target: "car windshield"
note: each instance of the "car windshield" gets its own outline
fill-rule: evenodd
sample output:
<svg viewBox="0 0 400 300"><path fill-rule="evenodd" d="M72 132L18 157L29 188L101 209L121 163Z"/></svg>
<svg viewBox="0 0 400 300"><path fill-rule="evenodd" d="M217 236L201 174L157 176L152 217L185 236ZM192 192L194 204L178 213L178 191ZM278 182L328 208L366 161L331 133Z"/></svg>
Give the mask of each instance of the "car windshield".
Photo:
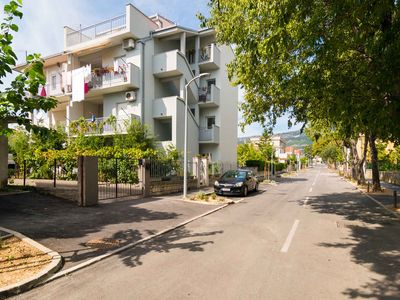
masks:
<svg viewBox="0 0 400 300"><path fill-rule="evenodd" d="M222 177L222 179L245 179L247 175L247 172L245 171L239 171L235 170L237 171L229 171L225 173Z"/></svg>

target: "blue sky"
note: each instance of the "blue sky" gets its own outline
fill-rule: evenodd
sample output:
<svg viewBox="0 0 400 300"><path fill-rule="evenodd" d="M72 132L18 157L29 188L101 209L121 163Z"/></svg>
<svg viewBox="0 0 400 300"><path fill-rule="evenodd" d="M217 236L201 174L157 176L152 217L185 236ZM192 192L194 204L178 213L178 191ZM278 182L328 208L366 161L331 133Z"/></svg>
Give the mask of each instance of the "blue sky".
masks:
<svg viewBox="0 0 400 300"><path fill-rule="evenodd" d="M66 25L73 27L86 26L124 13L126 3L131 3L148 15L152 15L158 13L183 26L199 29L199 22L196 17L196 13L200 12L207 15L208 11L207 4L207 0L135 0L128 1L115 0L23 0L23 8L24 18L19 22L20 30L15 36L14 47L17 55L23 59L26 50L28 53L35 52L41 53L44 56L56 53L61 52L63 48L63 27ZM246 127L244 134L238 129L238 136L247 136L261 134L262 128L257 123ZM288 131L287 124L287 117L280 118L273 132L279 132ZM8 1L0 0L1 7ZM298 129L301 126L294 126L290 130Z"/></svg>

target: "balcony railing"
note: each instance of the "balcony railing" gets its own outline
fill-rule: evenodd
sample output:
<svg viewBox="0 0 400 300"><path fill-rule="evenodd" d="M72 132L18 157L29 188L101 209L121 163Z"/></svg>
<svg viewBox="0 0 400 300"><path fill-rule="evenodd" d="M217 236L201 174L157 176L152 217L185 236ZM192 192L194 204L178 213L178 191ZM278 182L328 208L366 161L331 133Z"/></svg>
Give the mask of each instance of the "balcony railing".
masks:
<svg viewBox="0 0 400 300"><path fill-rule="evenodd" d="M114 72L113 70L101 69L97 70L93 70L91 74L91 77L88 84L90 89L97 89L109 87L120 83L127 82L130 75L130 70L127 65L122 66L120 72Z"/></svg>
<svg viewBox="0 0 400 300"><path fill-rule="evenodd" d="M219 126L215 125L213 125L212 128L200 128L199 131L199 141L201 142L218 143L219 141Z"/></svg>
<svg viewBox="0 0 400 300"><path fill-rule="evenodd" d="M200 48L199 62L206 62L210 60L212 56L212 45L209 45L205 47L201 49Z"/></svg>
<svg viewBox="0 0 400 300"><path fill-rule="evenodd" d="M117 134L126 133L133 119L134 120L140 121L140 116L131 114L125 118L119 118L112 120L108 117L102 117L90 119L85 119L85 128L80 128L79 121L76 125L72 133L71 123L69 130L71 134L75 134L81 131L86 135L105 134Z"/></svg>
<svg viewBox="0 0 400 300"><path fill-rule="evenodd" d="M106 36L125 29L126 27L126 14L119 16L90 26L76 30L68 27L66 34L66 46L69 47L76 45L80 43L85 42Z"/></svg>
<svg viewBox="0 0 400 300"><path fill-rule="evenodd" d="M200 49L199 56L199 63L200 71L205 72L203 71L208 71L218 69L220 66L220 58L221 54L219 49L215 44L212 44Z"/></svg>
<svg viewBox="0 0 400 300"><path fill-rule="evenodd" d="M210 106L208 107L215 106L219 106L220 93L220 89L216 86L212 85L208 88L200 88L199 91L199 105Z"/></svg>

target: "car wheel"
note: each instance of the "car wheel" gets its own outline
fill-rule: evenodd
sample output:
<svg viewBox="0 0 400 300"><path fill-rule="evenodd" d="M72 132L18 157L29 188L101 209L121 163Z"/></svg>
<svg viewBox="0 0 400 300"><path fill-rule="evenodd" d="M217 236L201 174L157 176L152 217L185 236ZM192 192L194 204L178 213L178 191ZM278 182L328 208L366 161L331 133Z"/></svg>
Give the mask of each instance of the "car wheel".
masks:
<svg viewBox="0 0 400 300"><path fill-rule="evenodd" d="M246 186L243 187L242 195L245 197L248 195L248 187Z"/></svg>
<svg viewBox="0 0 400 300"><path fill-rule="evenodd" d="M259 183L257 182L254 189L254 192L258 192L259 188Z"/></svg>

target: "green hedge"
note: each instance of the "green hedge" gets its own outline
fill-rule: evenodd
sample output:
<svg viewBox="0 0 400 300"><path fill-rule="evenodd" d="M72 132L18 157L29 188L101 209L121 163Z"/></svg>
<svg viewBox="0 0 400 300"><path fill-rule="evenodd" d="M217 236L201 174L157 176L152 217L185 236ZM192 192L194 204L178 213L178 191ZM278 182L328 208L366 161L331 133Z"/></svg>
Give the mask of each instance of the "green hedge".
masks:
<svg viewBox="0 0 400 300"><path fill-rule="evenodd" d="M258 171L263 171L265 162L261 160L250 160L246 161L246 167L257 167ZM274 162L274 170L277 171L281 171L285 169L286 169L287 166L286 163L284 163ZM267 167L268 168L269 168L270 164L268 162Z"/></svg>

